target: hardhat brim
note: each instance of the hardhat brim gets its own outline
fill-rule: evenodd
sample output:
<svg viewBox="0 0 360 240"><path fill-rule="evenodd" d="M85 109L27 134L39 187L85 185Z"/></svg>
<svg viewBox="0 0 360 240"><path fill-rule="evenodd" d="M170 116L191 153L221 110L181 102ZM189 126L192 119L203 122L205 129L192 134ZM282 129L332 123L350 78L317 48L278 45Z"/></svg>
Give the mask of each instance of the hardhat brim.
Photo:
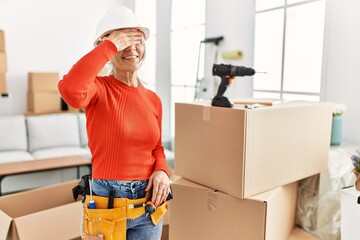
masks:
<svg viewBox="0 0 360 240"><path fill-rule="evenodd" d="M105 36L110 34L111 32L122 29L127 29L125 28L115 28L110 30L109 30L100 35L95 41L94 44L94 46L96 46L100 43L102 38ZM144 34L144 39L147 40L149 36L150 30L148 28L144 27L140 27L136 26L137 27L126 27L129 28L134 28L139 30L143 32Z"/></svg>

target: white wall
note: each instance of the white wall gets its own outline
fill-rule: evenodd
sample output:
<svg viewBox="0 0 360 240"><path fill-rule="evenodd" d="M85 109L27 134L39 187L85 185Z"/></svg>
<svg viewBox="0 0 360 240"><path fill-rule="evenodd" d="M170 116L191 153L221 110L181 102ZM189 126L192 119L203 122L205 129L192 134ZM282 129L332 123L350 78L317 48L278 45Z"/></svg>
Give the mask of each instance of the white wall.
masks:
<svg viewBox="0 0 360 240"><path fill-rule="evenodd" d="M224 36L224 40L220 42L218 49L218 63L237 65L249 67L253 67L254 43L255 9L255 0L224 0L220 1L216 0L206 0L206 37L213 37ZM224 95L230 98L242 98L251 97L252 93L252 77L237 77L227 89ZM206 48L205 73L205 77L211 78L212 70L212 65L214 62L214 56L215 48L214 44L207 44ZM222 59L221 52L225 50L236 50L239 49L243 52L243 57L237 60L230 60Z"/></svg>
<svg viewBox="0 0 360 240"><path fill-rule="evenodd" d="M158 94L162 100L163 112L162 127L162 131L164 136L171 136L171 115L170 111L171 107L171 91L169 90L171 87L171 59L170 55L171 47L169 31L170 31L171 25L170 21L164 21L164 19L171 19L171 1L167 0L157 0L157 27L156 31L157 33L156 54L157 58L156 75L156 89Z"/></svg>
<svg viewBox="0 0 360 240"><path fill-rule="evenodd" d="M348 110L343 116L343 141L360 144L360 138L360 59L360 0L328 0L328 14L327 18L328 24L328 28L326 34L326 47L325 56L327 56L327 60L325 63L325 91L324 100L343 103L347 106Z"/></svg>
<svg viewBox="0 0 360 240"><path fill-rule="evenodd" d="M27 110L27 76L28 72L40 71L44 72L49 71L54 72L58 72L60 78L68 71L75 62L92 48L96 25L99 19L110 6L122 4L129 6L129 1L109 0L105 1L99 0L63 0L59 1L37 0L28 1L26 0L2 0L0 3L0 29L5 30L5 40L8 65L7 80L8 90L13 93L12 106L12 114L21 114Z"/></svg>

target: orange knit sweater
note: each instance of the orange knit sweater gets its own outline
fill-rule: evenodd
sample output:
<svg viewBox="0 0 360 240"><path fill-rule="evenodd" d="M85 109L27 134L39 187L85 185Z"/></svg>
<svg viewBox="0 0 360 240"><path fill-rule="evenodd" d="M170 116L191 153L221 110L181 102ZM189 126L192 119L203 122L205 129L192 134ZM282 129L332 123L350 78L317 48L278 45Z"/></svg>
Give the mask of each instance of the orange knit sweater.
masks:
<svg viewBox="0 0 360 240"><path fill-rule="evenodd" d="M84 109L87 121L88 145L92 155L92 175L94 179L135 180L149 179L150 175L156 170L163 170L170 176L169 169L167 165L161 139L162 109L161 100L157 95L140 84L137 88L130 87L111 76L102 77L96 76L102 68L117 52L115 45L109 41L104 41L79 60L63 78L58 85L61 96L72 107Z"/></svg>

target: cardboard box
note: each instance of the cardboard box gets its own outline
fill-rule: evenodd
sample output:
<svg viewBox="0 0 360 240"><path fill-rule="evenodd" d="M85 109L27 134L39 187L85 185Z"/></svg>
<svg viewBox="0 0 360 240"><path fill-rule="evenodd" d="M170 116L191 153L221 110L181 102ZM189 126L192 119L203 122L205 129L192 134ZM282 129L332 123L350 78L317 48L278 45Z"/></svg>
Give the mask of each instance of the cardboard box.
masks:
<svg viewBox="0 0 360 240"><path fill-rule="evenodd" d="M197 240L201 239L214 240L224 239L229 240L247 239L256 240L287 240L294 226L297 189L297 182L245 199L240 199L232 196L192 182L183 178L175 181L172 185L174 193L174 198L171 203L170 228L170 240Z"/></svg>
<svg viewBox="0 0 360 240"><path fill-rule="evenodd" d="M176 174L193 181L243 199L268 190L296 181L328 169L327 162L329 152L333 104L327 103L292 102L271 106L265 106L253 109L246 109L241 105L231 108L213 107L207 104L181 103L175 103L175 161L174 170Z"/></svg>
<svg viewBox="0 0 360 240"><path fill-rule="evenodd" d="M79 201L75 203L72 194L72 188L78 184L78 180L74 180L68 182L40 188L10 195L0 197L0 239L23 240L31 240L35 239L39 240L58 239L73 239L80 236L80 222L82 214L82 203Z"/></svg>
<svg viewBox="0 0 360 240"><path fill-rule="evenodd" d="M38 91L58 91L58 73L54 72L29 72L28 75L28 87L29 91L35 92Z"/></svg>
<svg viewBox="0 0 360 240"><path fill-rule="evenodd" d="M288 239L289 240L320 240L320 239L309 233L303 229L296 227L292 230L292 231Z"/></svg>
<svg viewBox="0 0 360 240"><path fill-rule="evenodd" d="M7 72L7 60L6 53L4 52L0 52L0 72L5 72L3 73Z"/></svg>
<svg viewBox="0 0 360 240"><path fill-rule="evenodd" d="M162 231L161 240L169 240L169 225L164 225Z"/></svg>
<svg viewBox="0 0 360 240"><path fill-rule="evenodd" d="M57 112L61 110L61 100L60 96L58 92L47 92L43 91L45 92L28 92L28 110L35 113L50 112L55 111Z"/></svg>
<svg viewBox="0 0 360 240"><path fill-rule="evenodd" d="M5 76L6 74L4 72L0 72L0 93L6 93L7 91L7 87L6 76Z"/></svg>
<svg viewBox="0 0 360 240"><path fill-rule="evenodd" d="M0 52L5 52L5 34L3 30L0 30Z"/></svg>
<svg viewBox="0 0 360 240"><path fill-rule="evenodd" d="M168 203L168 209L164 216L163 217L163 225L169 225L170 223L170 212L171 206L169 201Z"/></svg>
<svg viewBox="0 0 360 240"><path fill-rule="evenodd" d="M358 190L357 192L354 186L342 189L341 196L341 239L348 240L359 240L359 234L360 210L360 193Z"/></svg>
<svg viewBox="0 0 360 240"><path fill-rule="evenodd" d="M170 202L172 201L168 202L169 206L168 205L168 209L163 218L163 226L161 240L169 240L169 233L170 217L170 211L171 207Z"/></svg>

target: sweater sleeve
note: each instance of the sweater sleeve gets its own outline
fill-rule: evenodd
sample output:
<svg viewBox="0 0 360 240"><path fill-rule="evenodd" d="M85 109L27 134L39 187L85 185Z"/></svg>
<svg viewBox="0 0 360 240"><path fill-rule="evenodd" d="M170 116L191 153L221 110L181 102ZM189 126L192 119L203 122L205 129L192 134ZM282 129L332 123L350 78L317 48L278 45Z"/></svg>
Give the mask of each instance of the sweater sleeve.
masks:
<svg viewBox="0 0 360 240"><path fill-rule="evenodd" d="M96 95L99 88L95 81L97 75L108 61L117 53L116 47L111 41L105 40L91 51L81 58L59 82L58 87L60 93L65 102L66 102L71 106L77 108L85 108Z"/></svg>
<svg viewBox="0 0 360 240"><path fill-rule="evenodd" d="M158 123L160 131L160 137L159 141L157 145L153 151L153 155L155 158L155 166L154 171L162 170L162 171L166 172L169 177L171 176L170 171L166 161L166 158L164 153L164 149L162 143L162 107L160 99L158 101L159 104L158 109Z"/></svg>

